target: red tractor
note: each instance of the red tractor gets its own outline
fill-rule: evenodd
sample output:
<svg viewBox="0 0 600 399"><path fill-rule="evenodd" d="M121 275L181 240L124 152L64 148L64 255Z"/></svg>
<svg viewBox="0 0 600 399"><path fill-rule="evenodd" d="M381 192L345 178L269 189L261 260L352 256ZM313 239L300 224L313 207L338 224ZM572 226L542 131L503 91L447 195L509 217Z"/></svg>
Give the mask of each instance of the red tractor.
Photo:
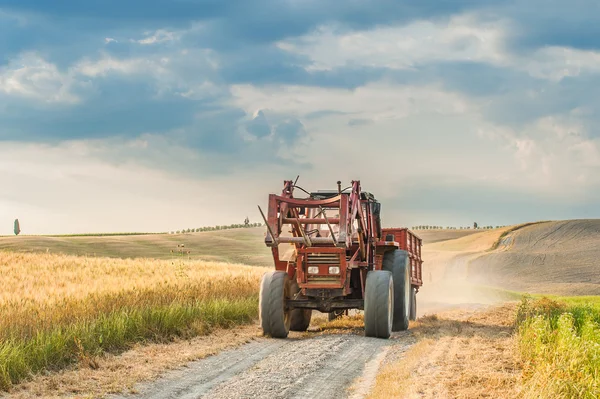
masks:
<svg viewBox="0 0 600 399"><path fill-rule="evenodd" d="M267 215L259 208L267 226L265 242L272 251L276 270L265 274L261 283L259 305L260 321L264 334L277 338L286 338L290 331L305 331L309 326L313 309L330 314L330 320L350 309L364 310L365 336L388 338L393 331L407 330L410 320L416 319L416 295L422 283L421 239L406 228L382 228L380 217L381 206L371 193L361 191L360 181L354 181L344 190L339 181L337 190L308 192L290 180L285 182L281 195L270 194ZM307 198L293 198L294 189L305 191Z"/></svg>

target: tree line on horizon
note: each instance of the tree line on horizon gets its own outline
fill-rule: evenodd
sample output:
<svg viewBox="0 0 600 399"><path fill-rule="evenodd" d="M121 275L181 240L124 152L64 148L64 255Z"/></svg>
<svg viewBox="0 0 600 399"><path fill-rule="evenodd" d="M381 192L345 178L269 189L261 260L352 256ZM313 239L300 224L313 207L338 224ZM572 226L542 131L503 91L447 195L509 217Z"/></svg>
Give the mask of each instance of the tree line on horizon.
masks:
<svg viewBox="0 0 600 399"><path fill-rule="evenodd" d="M507 226L491 226L493 225L485 226L476 226L478 225L471 226L467 226L453 227L449 226L443 227L445 226L422 225L412 226L410 230L448 230L483 229L487 229L502 228Z"/></svg>
<svg viewBox="0 0 600 399"><path fill-rule="evenodd" d="M259 227L264 226L264 223L246 223L242 224L220 225L212 226L208 226L197 228L191 228L174 231L169 232L169 234L181 234L198 232L211 231L223 230L240 228L244 228Z"/></svg>

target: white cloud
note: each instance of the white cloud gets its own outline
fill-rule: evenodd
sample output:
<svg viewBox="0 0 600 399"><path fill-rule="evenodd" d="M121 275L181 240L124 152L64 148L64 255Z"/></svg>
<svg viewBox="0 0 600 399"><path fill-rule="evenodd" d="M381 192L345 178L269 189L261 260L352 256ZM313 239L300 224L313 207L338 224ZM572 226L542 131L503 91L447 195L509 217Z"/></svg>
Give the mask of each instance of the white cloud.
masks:
<svg viewBox="0 0 600 399"><path fill-rule="evenodd" d="M591 50L582 50L564 47L554 46L548 46L538 50L528 59L515 60L514 68L519 66L515 62L522 61L522 66L531 76L554 81L559 81L565 77L579 76L582 73L596 73L600 72L600 52Z"/></svg>
<svg viewBox="0 0 600 399"><path fill-rule="evenodd" d="M18 58L10 61L6 67L0 67L0 93L34 99L40 101L50 103L76 103L80 100L78 96L72 92L74 81L71 76L67 73L59 71L56 65L48 62L38 55L34 53L25 53Z"/></svg>
<svg viewBox="0 0 600 399"><path fill-rule="evenodd" d="M280 42L278 46L284 50L309 56L313 62L310 69L328 69L348 65L361 65L405 69L413 67L416 63L442 61L460 61L465 60L504 64L507 56L503 47L507 22L501 21L482 23L472 13L454 17L447 23L438 23L430 21L417 21L401 27L382 27L369 30L346 33L339 33L327 27L322 27L313 33L298 39L292 39Z"/></svg>
<svg viewBox="0 0 600 399"><path fill-rule="evenodd" d="M234 176L228 175L188 177L144 166L131 160L118 162L102 155L114 152L147 150L149 138L142 138L129 143L107 140L68 142L55 146L4 142L0 149L0 185L11 188L4 191L0 199L0 234L11 234L12 223L16 217L21 221L23 234L39 234L76 232L153 231L165 231L219 224L240 223L246 215L257 222L256 205L266 199L269 187L279 189L279 178L267 173L260 176L269 176L264 186L257 185L255 171L241 172ZM164 158L171 157L171 162L180 162L188 156L188 150L166 143L159 154ZM244 201L240 202L240 197L231 193L244 192Z"/></svg>
<svg viewBox="0 0 600 399"><path fill-rule="evenodd" d="M541 118L522 128L516 129L496 125L486 120L479 101L432 86L420 87L379 83L352 90L341 90L310 87L282 86L256 87L247 85L233 86L234 104L251 113L259 108L272 113L290 113L299 117L310 135L309 146L299 155L318 167L320 180L334 180L362 175L366 164L379 175L374 187L384 195L388 195L409 180L422 179L454 179L460 182L491 184L498 189L517 190L534 194L546 193L554 198L568 199L590 195L600 189L600 177L596 177L600 159L599 141L590 138L575 114L568 117L549 117ZM308 117L311 113L323 110L334 111L315 120ZM358 118L370 123L349 125L349 121ZM400 167L398 162L413 167Z"/></svg>
<svg viewBox="0 0 600 399"><path fill-rule="evenodd" d="M325 110L351 114L353 118L363 117L374 121L399 119L424 110L441 114L454 114L466 112L468 106L466 98L458 94L445 92L434 86L425 87L413 86L395 86L381 82L366 85L353 90L298 86L277 86L257 87L250 85L235 85L231 87L231 92L234 98L233 104L242 108L251 114L257 109L270 109L282 112L304 116L312 112L317 112Z"/></svg>
<svg viewBox="0 0 600 399"><path fill-rule="evenodd" d="M409 69L422 64L452 61L479 62L526 72L533 77L557 81L565 77L576 76L585 72L600 73L600 52L591 50L582 50L558 46L550 46L538 49L529 54L514 54L505 46L513 25L507 20L486 21L477 14L469 13L452 17L446 22L423 20L396 27L380 27L368 30L349 32L341 32L330 27L321 27L314 32L299 38L287 39L278 43L279 47L286 51L307 56L313 61L307 70L328 70L338 67L355 65L399 69Z"/></svg>
<svg viewBox="0 0 600 399"><path fill-rule="evenodd" d="M154 74L152 75L166 74L168 70L169 59L164 57L157 59L134 58L126 59L120 59L106 55L96 60L86 59L80 61L71 68L71 72L90 77L94 77L105 76L112 73L128 75L137 74Z"/></svg>
<svg viewBox="0 0 600 399"><path fill-rule="evenodd" d="M527 185L532 190L546 191L557 197L567 198L583 197L595 193L600 186L600 177L597 172L600 165L600 142L596 139L590 137L586 128L574 118L561 116L550 116L541 118L517 130L505 127L494 127L486 131L482 136L511 150L514 159L519 168L513 179L514 184L523 186Z"/></svg>
<svg viewBox="0 0 600 399"><path fill-rule="evenodd" d="M164 29L160 29L151 34L149 33L145 34L147 35L144 39L138 40L136 42L143 45L147 45L167 42L171 41L178 40L181 34L175 32L163 30Z"/></svg>

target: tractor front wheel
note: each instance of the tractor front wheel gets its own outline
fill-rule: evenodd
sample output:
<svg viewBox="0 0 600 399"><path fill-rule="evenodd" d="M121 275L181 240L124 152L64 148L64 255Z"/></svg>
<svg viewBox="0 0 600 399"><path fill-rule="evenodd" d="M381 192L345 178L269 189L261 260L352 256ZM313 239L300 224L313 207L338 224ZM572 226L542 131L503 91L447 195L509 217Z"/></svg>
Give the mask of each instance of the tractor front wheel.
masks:
<svg viewBox="0 0 600 399"><path fill-rule="evenodd" d="M386 338L390 337L392 329L394 310L394 287L392 273L386 270L368 272L365 287L364 314L365 335L369 337Z"/></svg>
<svg viewBox="0 0 600 399"><path fill-rule="evenodd" d="M259 301L259 316L261 326L265 335L269 335L274 338L285 338L289 335L292 312L286 308L286 299L289 298L290 280L287 273L282 271L273 271L267 273L263 276L260 288Z"/></svg>

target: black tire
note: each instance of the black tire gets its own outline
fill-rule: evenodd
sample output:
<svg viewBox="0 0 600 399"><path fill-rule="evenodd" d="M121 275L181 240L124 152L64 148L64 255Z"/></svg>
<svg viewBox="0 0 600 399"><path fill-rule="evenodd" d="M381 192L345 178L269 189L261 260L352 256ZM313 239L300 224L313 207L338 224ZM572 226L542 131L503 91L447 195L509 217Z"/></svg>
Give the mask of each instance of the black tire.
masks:
<svg viewBox="0 0 600 399"><path fill-rule="evenodd" d="M367 274L365 289L364 314L365 335L369 337L384 338L389 338L392 331L394 305L393 300L394 294L394 290L392 273L388 271L372 271Z"/></svg>
<svg viewBox="0 0 600 399"><path fill-rule="evenodd" d="M312 309L292 309L290 316L290 331L306 331L309 327L312 315ZM294 274L294 278L289 282L290 286L289 291L289 297L293 299L300 290Z"/></svg>
<svg viewBox="0 0 600 399"><path fill-rule="evenodd" d="M407 251L397 249L393 251L389 251L384 254L382 269L392 272L394 284L394 312L393 331L400 331L407 330L409 326L409 322L411 307L411 294L410 263L409 256Z"/></svg>
<svg viewBox="0 0 600 399"><path fill-rule="evenodd" d="M310 324L312 313L312 309L293 309L291 312L290 331L306 331Z"/></svg>
<svg viewBox="0 0 600 399"><path fill-rule="evenodd" d="M282 271L273 271L265 274L262 279L259 297L259 316L261 326L265 335L269 335L274 338L287 338L290 329L291 319L291 312L285 309L285 301L289 296L290 281L287 273Z"/></svg>
<svg viewBox="0 0 600 399"><path fill-rule="evenodd" d="M410 315L410 319L411 321L415 321L417 317L417 305L416 290L413 286L413 288L411 288L411 302Z"/></svg>
<svg viewBox="0 0 600 399"><path fill-rule="evenodd" d="M344 310L340 310L336 311L333 311L329 313L328 314L328 321L332 321L342 317L341 316L344 314Z"/></svg>

